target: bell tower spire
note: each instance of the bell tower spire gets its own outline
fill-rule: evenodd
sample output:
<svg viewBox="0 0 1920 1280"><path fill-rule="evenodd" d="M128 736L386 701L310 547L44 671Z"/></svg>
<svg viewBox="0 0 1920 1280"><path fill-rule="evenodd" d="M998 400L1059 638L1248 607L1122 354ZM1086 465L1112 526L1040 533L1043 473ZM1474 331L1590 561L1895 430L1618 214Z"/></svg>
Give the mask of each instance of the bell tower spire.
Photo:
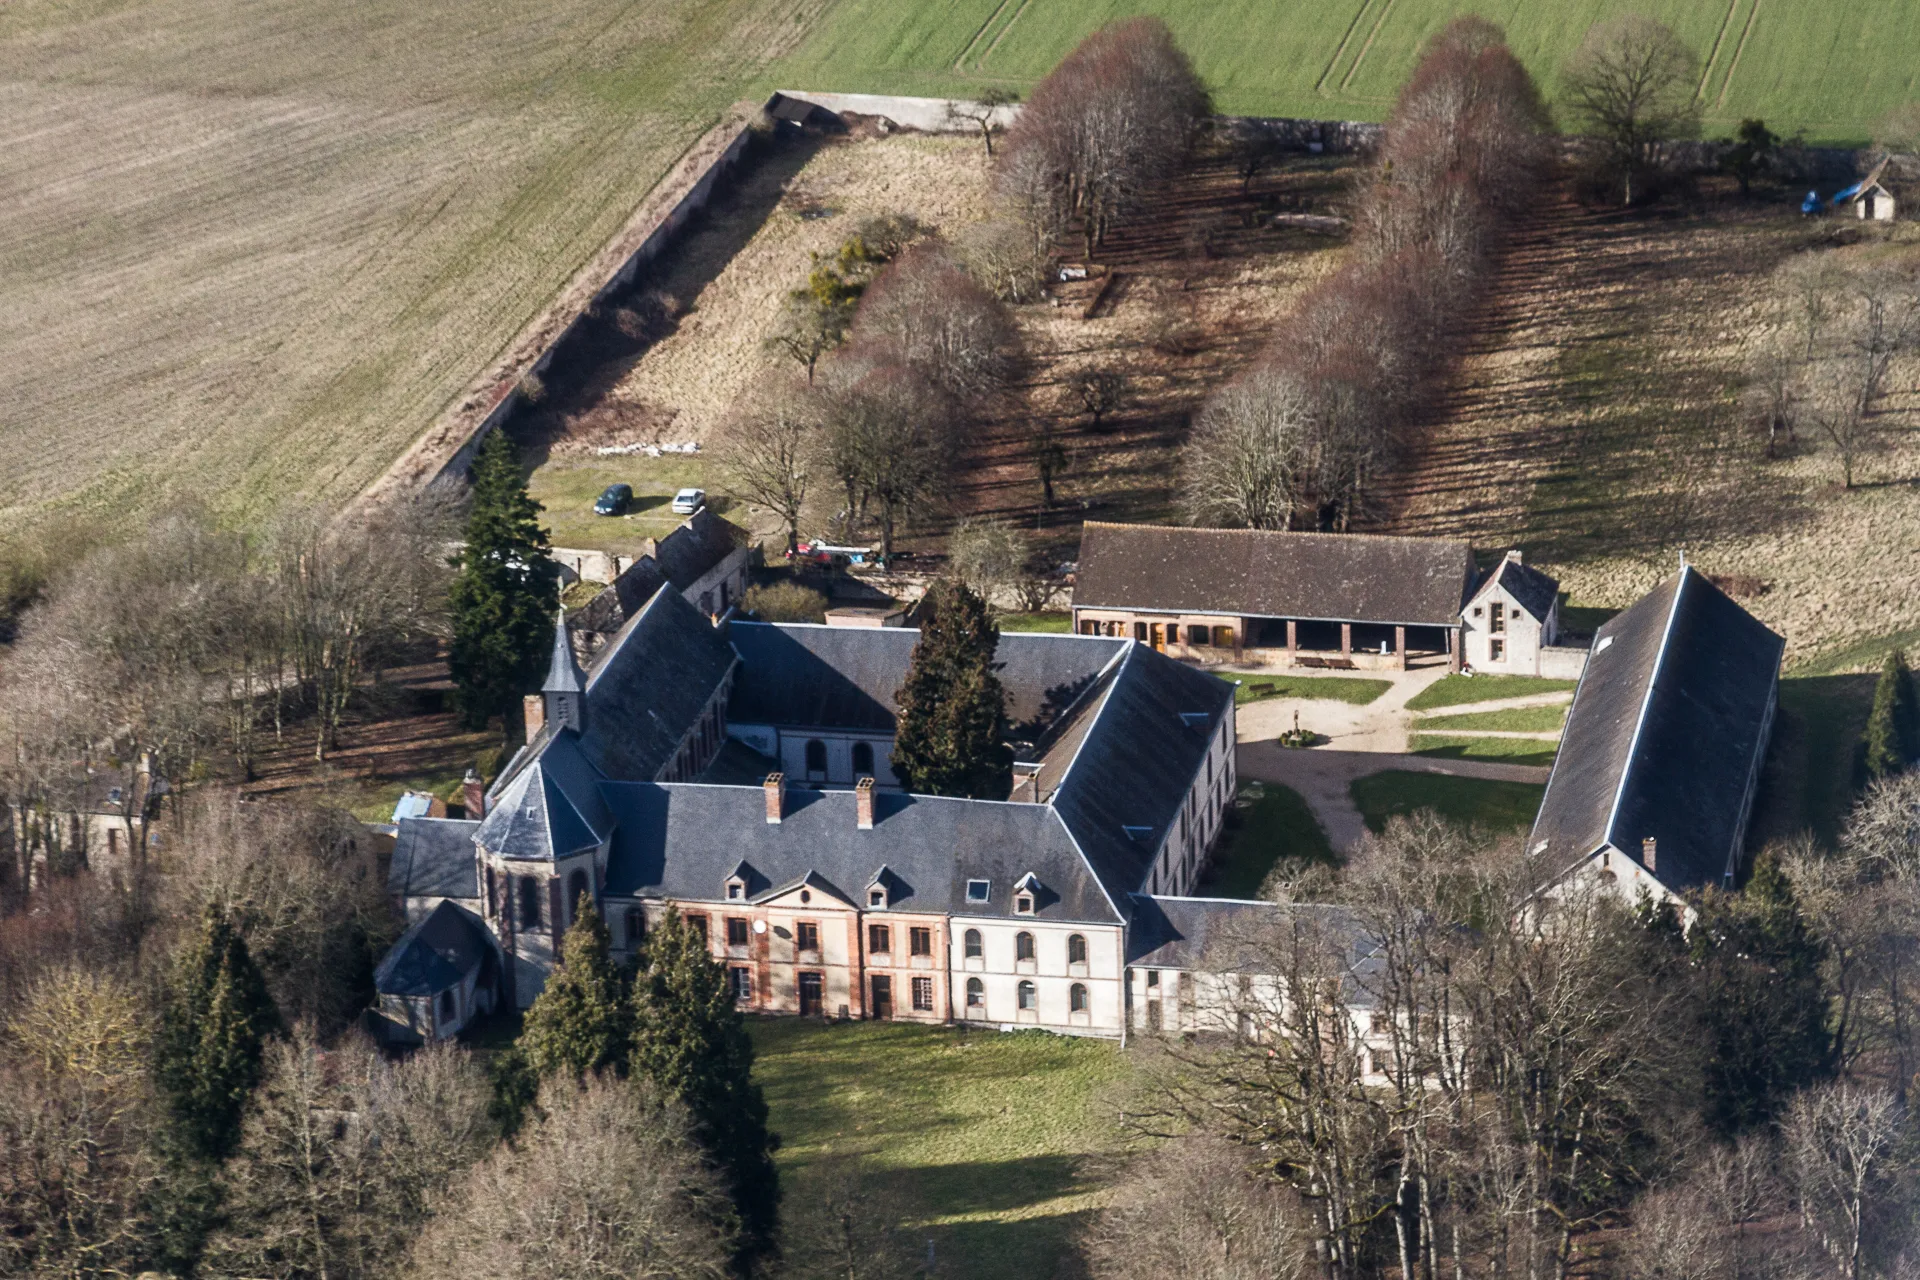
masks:
<svg viewBox="0 0 1920 1280"><path fill-rule="evenodd" d="M556 732L564 728L572 728L576 733L584 730L584 675L575 658L562 608L556 620L550 668L542 687L546 722Z"/></svg>

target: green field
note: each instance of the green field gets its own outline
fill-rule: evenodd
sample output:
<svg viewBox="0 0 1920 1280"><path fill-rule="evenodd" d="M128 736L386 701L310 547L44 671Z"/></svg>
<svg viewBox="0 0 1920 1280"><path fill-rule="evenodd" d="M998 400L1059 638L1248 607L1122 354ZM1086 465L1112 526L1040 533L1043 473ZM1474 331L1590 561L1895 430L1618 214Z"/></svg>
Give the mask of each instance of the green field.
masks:
<svg viewBox="0 0 1920 1280"><path fill-rule="evenodd" d="M1242 788L1201 886L1194 890L1196 896L1247 899L1259 898L1268 874L1284 858L1333 864L1338 861L1328 839L1304 797L1287 786L1253 781Z"/></svg>
<svg viewBox="0 0 1920 1280"><path fill-rule="evenodd" d="M803 1212L815 1198L829 1158L849 1158L878 1192L893 1198L918 1237L935 1241L939 1276L996 1280L1055 1276L1071 1237L1099 1201L1101 1164L1123 1147L1116 1123L1131 1067L1116 1044L1033 1031L1009 1034L870 1022L830 1025L794 1018L749 1020L758 1056L754 1072L767 1092L772 1128L782 1137L779 1159L786 1213Z"/></svg>
<svg viewBox="0 0 1920 1280"><path fill-rule="evenodd" d="M1453 674L1442 678L1409 700L1407 705L1410 710L1419 711L1490 701L1572 691L1575 682L1519 676L1492 675L1472 676Z"/></svg>
<svg viewBox="0 0 1920 1280"><path fill-rule="evenodd" d="M1371 703L1391 688L1391 682L1377 679L1337 677L1282 676L1227 673L1222 677L1236 682L1236 702L1241 705L1274 698L1329 699L1360 705Z"/></svg>
<svg viewBox="0 0 1920 1280"><path fill-rule="evenodd" d="M1562 727L1569 707L1563 703L1556 705L1509 708L1475 713L1425 716L1415 720L1414 729L1419 732L1459 730L1464 731L1537 732L1557 731Z"/></svg>
<svg viewBox="0 0 1920 1280"><path fill-rule="evenodd" d="M1072 614L1064 612L1045 611L1030 613L1011 613L1000 616L997 620L997 627L1003 632L1032 632L1056 634L1069 634L1072 626Z"/></svg>
<svg viewBox="0 0 1920 1280"><path fill-rule="evenodd" d="M1745 116L1762 116L1783 135L1804 128L1810 140L1859 142L1877 119L1916 91L1913 50L1920 47L1920 8L1905 0L1773 0L1562 0L1558 3L1462 3L1451 0L1217 0L971 0L908 4L893 0L840 0L780 71L794 88L940 95L988 85L1026 86L1046 73L1080 38L1110 19L1146 12L1164 17L1227 113L1378 120L1383 117L1424 41L1453 15L1475 11L1505 26L1510 43L1551 96L1561 62L1593 21L1620 13L1644 11L1669 23L1696 50L1703 64L1700 92L1708 128L1725 133Z"/></svg>
<svg viewBox="0 0 1920 1280"><path fill-rule="evenodd" d="M1548 740L1503 738L1478 736L1433 734L1416 732L1410 735L1412 754L1441 758L1491 761L1502 763L1535 766L1551 766L1557 750L1557 743Z"/></svg>
<svg viewBox="0 0 1920 1280"><path fill-rule="evenodd" d="M528 492L546 508L541 520L549 528L553 547L598 550L625 555L642 554L646 540L666 537L687 518L672 514L669 507L673 494L682 487L704 487L708 484L706 464L697 457L672 456L656 459L640 456L557 460L532 471ZM592 512L593 503L610 484L624 482L633 486L635 498L629 513L620 517L603 517ZM716 513L726 515L730 499L716 493L710 500Z"/></svg>
<svg viewBox="0 0 1920 1280"><path fill-rule="evenodd" d="M1454 822L1477 825L1495 831L1521 831L1531 826L1545 789L1543 785L1391 770L1357 779L1349 786L1350 793L1370 831L1381 832L1389 818L1427 808Z"/></svg>

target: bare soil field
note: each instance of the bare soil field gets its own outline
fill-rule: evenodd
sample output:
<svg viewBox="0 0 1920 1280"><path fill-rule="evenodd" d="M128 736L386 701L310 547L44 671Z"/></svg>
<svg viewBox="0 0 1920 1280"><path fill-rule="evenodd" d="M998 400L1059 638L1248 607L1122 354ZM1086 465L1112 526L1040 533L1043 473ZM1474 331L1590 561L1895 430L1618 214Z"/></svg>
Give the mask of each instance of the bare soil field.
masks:
<svg viewBox="0 0 1920 1280"><path fill-rule="evenodd" d="M143 5L16 0L0 8L0 376L0 509L17 522L55 505L106 514L195 493L241 518L292 500L341 501L375 478L614 232L681 152L806 30L827 0L666 0L642 6L587 0L491 9L441 0L378 0L342 6L299 0L159 0Z"/></svg>
<svg viewBox="0 0 1920 1280"><path fill-rule="evenodd" d="M1897 223L1890 236L1833 221L1805 221L1784 198L1747 202L1712 184L1695 200L1631 214L1580 206L1562 189L1550 189L1511 253L1465 346L1465 357L1435 399L1433 416L1413 442L1411 463L1396 482L1384 526L1402 532L1467 536L1483 547L1517 545L1561 580L1575 604L1618 609L1675 568L1682 553L1702 571L1731 582L1745 606L1789 639L1789 665L1876 665L1885 647L1873 641L1920 628L1920 441L1914 434L1916 368L1899 366L1881 421L1883 446L1852 491L1841 490L1839 461L1808 427L1784 457L1765 457L1765 431L1737 406L1743 363L1760 333L1767 276L1791 255L1896 253L1913 235Z"/></svg>

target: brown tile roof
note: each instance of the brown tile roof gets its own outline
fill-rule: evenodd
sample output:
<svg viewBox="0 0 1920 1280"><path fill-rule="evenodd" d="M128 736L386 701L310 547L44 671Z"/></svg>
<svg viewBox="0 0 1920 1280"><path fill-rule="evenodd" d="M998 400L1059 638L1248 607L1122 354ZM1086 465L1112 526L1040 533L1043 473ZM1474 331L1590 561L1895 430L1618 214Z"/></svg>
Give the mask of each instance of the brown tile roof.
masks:
<svg viewBox="0 0 1920 1280"><path fill-rule="evenodd" d="M1453 625L1476 576L1470 547L1466 542L1422 538L1087 523L1084 528L1073 600L1075 607L1220 614L1414 625Z"/></svg>

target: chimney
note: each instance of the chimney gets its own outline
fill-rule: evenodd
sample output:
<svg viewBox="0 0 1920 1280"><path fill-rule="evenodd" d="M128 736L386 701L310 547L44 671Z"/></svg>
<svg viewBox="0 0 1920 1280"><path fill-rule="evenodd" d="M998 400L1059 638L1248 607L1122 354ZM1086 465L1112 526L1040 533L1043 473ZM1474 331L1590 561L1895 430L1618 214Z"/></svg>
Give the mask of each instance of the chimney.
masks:
<svg viewBox="0 0 1920 1280"><path fill-rule="evenodd" d="M763 783L765 802L765 821L769 824L780 824L783 818L785 786L784 773L776 771L767 775Z"/></svg>
<svg viewBox="0 0 1920 1280"><path fill-rule="evenodd" d="M1516 548L1509 550L1506 554L1506 560L1518 564L1523 563L1523 553L1521 549Z"/></svg>
<svg viewBox="0 0 1920 1280"><path fill-rule="evenodd" d="M1642 862L1650 874L1656 873L1656 839L1652 837L1645 837L1642 842Z"/></svg>
<svg viewBox="0 0 1920 1280"><path fill-rule="evenodd" d="M875 781L873 777L868 776L859 778L855 788L856 814L856 828L864 831L873 829L875 817L874 806L874 793Z"/></svg>
<svg viewBox="0 0 1920 1280"><path fill-rule="evenodd" d="M467 818L471 820L477 820L485 816L485 790L483 782L476 770L470 767L466 772L462 782L463 797Z"/></svg>
<svg viewBox="0 0 1920 1280"><path fill-rule="evenodd" d="M545 724L545 699L543 695L531 694L523 697L523 712L526 728L526 738L529 743L541 732Z"/></svg>

